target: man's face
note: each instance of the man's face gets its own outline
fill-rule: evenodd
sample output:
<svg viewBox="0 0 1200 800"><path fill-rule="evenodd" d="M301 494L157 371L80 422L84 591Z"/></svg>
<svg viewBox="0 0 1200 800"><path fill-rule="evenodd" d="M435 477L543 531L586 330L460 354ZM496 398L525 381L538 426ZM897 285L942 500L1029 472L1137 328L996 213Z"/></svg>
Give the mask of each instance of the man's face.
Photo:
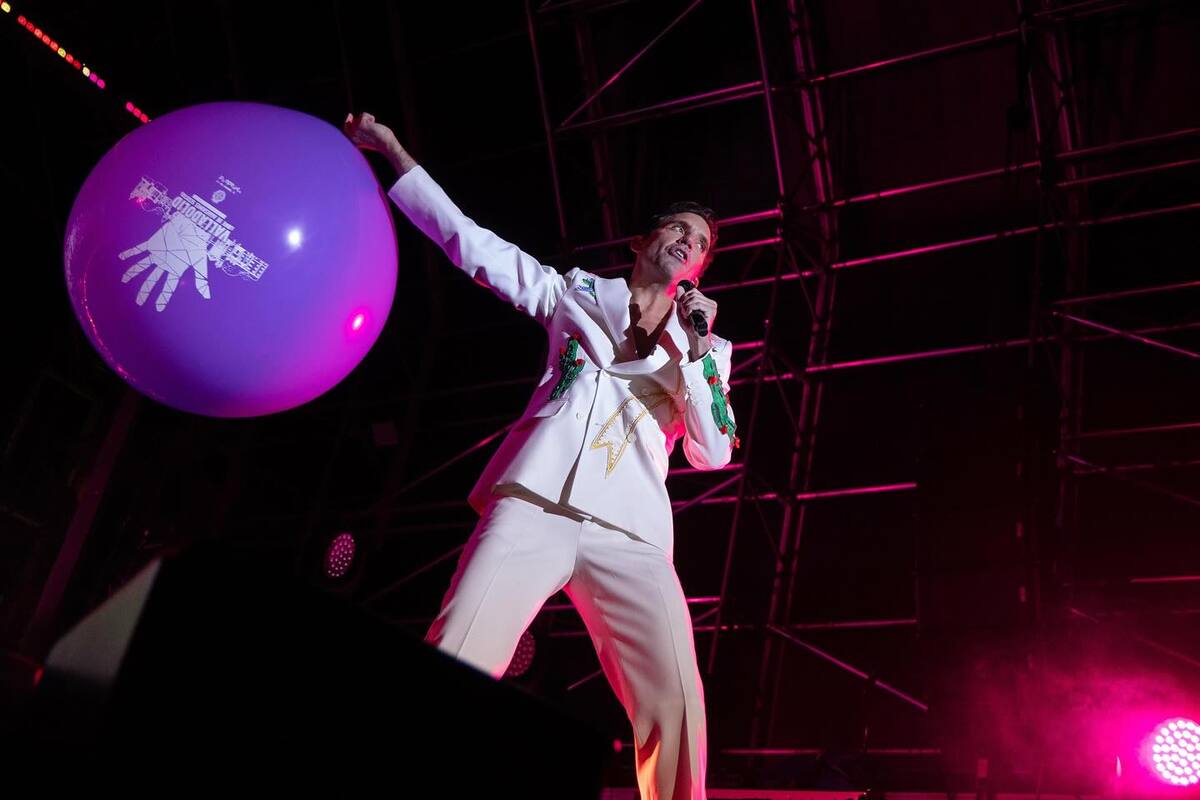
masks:
<svg viewBox="0 0 1200 800"><path fill-rule="evenodd" d="M644 260L654 267L657 273L673 282L685 278L695 281L708 255L711 236L710 228L704 218L690 211L671 215L653 231L641 240L640 247L635 246L640 260Z"/></svg>

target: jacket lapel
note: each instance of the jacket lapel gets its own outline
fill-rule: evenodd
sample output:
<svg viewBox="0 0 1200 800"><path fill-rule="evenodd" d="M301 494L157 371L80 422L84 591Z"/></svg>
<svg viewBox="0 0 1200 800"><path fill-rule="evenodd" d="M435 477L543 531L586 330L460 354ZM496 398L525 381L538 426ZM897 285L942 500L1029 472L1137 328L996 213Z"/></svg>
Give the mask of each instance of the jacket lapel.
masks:
<svg viewBox="0 0 1200 800"><path fill-rule="evenodd" d="M624 342L631 323L629 311L629 305L631 296L624 278L597 278L595 284L597 303L604 326L613 342L615 351L619 351Z"/></svg>
<svg viewBox="0 0 1200 800"><path fill-rule="evenodd" d="M595 285L599 309L606 328L618 352L623 347L631 323L629 309L631 294L624 278L597 278ZM657 347L649 356L642 359L612 364L606 367L609 372L622 375L641 375L655 372L660 369L669 361L678 360L679 356L687 352L687 337L679 322L677 314L673 306Z"/></svg>

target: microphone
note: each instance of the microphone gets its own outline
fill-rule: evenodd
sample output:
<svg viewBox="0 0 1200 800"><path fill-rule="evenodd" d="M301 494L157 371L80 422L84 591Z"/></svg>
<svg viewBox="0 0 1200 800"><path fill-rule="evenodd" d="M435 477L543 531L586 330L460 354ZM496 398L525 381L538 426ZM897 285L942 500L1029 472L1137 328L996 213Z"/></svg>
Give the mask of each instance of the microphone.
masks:
<svg viewBox="0 0 1200 800"><path fill-rule="evenodd" d="M709 333L708 329L708 325L703 313L699 311L693 311L690 316L693 328L700 337L707 337ZM687 280L680 280L677 286L686 292L695 289L695 284Z"/></svg>

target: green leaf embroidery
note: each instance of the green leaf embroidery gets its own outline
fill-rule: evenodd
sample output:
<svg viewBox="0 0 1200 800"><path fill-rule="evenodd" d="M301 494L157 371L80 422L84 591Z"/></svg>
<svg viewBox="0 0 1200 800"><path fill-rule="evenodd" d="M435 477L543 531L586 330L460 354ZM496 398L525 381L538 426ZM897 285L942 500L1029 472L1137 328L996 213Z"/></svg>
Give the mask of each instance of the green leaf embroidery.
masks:
<svg viewBox="0 0 1200 800"><path fill-rule="evenodd" d="M560 376L551 394L549 399L558 399L565 393L583 370L584 359L578 356L579 342L575 337L571 337L568 343L560 352L559 366Z"/></svg>
<svg viewBox="0 0 1200 800"><path fill-rule="evenodd" d="M711 391L713 399L711 408L714 421L719 430L726 434L731 442L736 446L740 443L735 434L736 425L728 414L728 406L725 389L721 381L718 368L710 352L706 353L702 361L704 369L703 373Z"/></svg>

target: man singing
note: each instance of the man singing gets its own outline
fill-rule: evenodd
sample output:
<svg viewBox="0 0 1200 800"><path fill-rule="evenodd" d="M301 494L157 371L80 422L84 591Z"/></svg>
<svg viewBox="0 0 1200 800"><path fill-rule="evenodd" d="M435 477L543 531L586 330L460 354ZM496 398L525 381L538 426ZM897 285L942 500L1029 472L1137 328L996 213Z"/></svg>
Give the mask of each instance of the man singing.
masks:
<svg viewBox="0 0 1200 800"><path fill-rule="evenodd" d="M711 259L717 233L714 213L695 203L673 203L630 243L636 259L629 279L599 277L576 267L563 275L468 219L398 142L392 131L368 114L346 116L344 131L357 146L384 154L400 176L387 193L398 206L467 275L543 325L550 340L546 368L531 399L468 496L479 517L426 641L497 678L505 672L520 638L546 600L563 589L582 616L607 679L632 722L638 782L642 800L703 798L706 755L705 710L688 606L673 565L673 517L665 482L670 454L680 438L688 461L701 470L726 466L739 439L726 388L730 371L732 344L710 333L718 305L694 288Z"/></svg>

